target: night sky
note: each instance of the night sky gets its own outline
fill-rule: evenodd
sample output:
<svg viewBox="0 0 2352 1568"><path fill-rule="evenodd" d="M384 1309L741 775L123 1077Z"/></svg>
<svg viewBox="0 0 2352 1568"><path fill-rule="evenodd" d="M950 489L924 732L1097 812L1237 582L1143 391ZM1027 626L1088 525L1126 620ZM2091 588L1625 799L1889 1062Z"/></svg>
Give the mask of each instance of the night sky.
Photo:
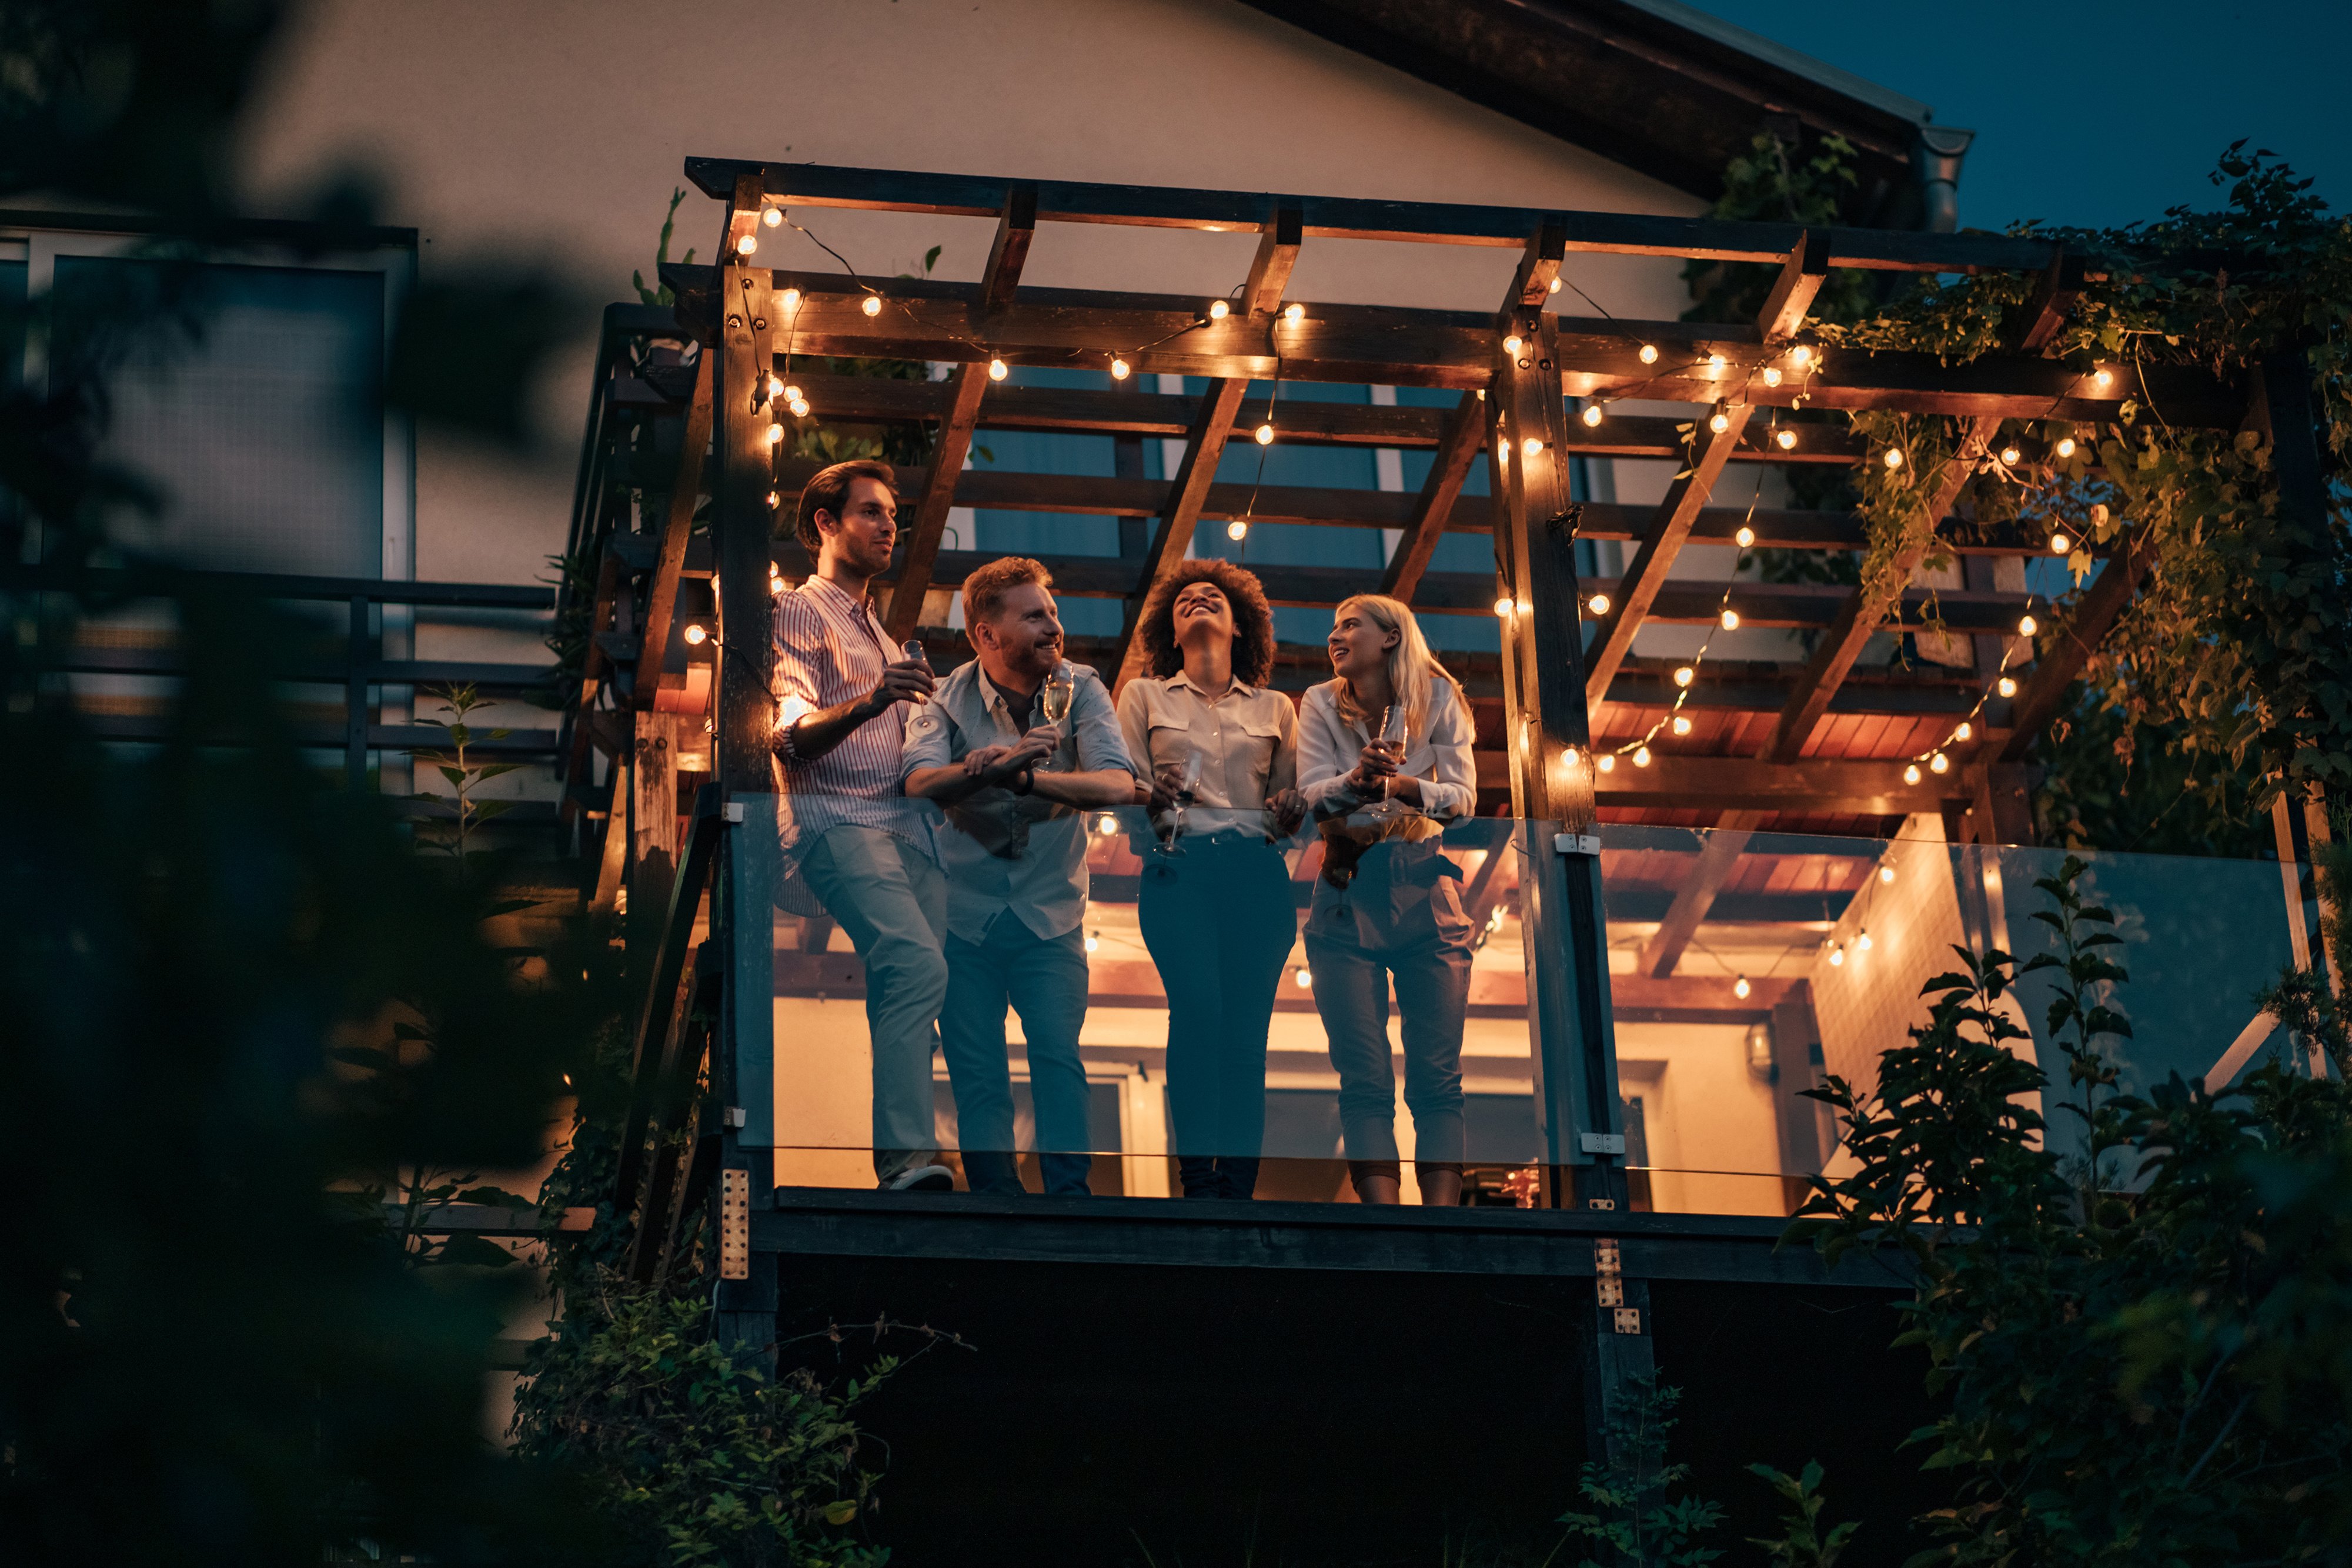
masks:
<svg viewBox="0 0 2352 1568"><path fill-rule="evenodd" d="M2352 56L2352 0L2268 0L2263 4L2185 4L2179 0L2054 0L1958 5L1860 0L1689 0L1696 8L1933 107L1936 122L1977 130L1958 191L1962 226L1999 229L2022 218L2100 227L2158 216L2168 206L2214 207L2222 193L2206 181L2221 151L2240 137L2281 153L2338 213L2352 205L2352 110L2343 75Z"/></svg>

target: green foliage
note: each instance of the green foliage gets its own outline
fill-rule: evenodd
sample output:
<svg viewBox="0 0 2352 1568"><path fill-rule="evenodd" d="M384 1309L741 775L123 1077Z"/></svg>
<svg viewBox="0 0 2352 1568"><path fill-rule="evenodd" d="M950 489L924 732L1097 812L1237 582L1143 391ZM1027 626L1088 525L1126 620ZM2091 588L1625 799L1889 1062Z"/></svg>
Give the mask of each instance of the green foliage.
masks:
<svg viewBox="0 0 2352 1568"><path fill-rule="evenodd" d="M2216 855L2252 860L2275 853L2271 823L2253 809L2254 784L2226 759L2182 747L2179 726L2164 723L2133 723L2120 708L2105 706L2094 689L2077 684L2073 706L2058 716L2036 743L2033 757L2043 771L2032 805L2041 841L2075 849L2100 848L2158 854Z"/></svg>
<svg viewBox="0 0 2352 1568"><path fill-rule="evenodd" d="M519 1456L570 1469L591 1479L594 1511L627 1561L677 1564L724 1563L735 1568L875 1568L889 1556L845 1533L865 1513L877 1476L858 1467L862 1437L853 1412L898 1364L886 1356L837 1396L804 1370L772 1376L751 1355L720 1344L709 1333L707 1302L658 1289L623 1290L607 1281L599 1289L573 1289L554 1334L533 1348L513 1433Z"/></svg>
<svg viewBox="0 0 2352 1568"><path fill-rule="evenodd" d="M1821 1533L1819 1520L1826 1501L1819 1490L1823 1472L1818 1462L1809 1460L1798 1477L1791 1477L1762 1463L1749 1466L1749 1471L1767 1482L1784 1502L1783 1533L1778 1538L1749 1538L1750 1543L1764 1547L1769 1560L1779 1568L1832 1568L1860 1526L1853 1521L1834 1525L1825 1536Z"/></svg>
<svg viewBox="0 0 2352 1568"><path fill-rule="evenodd" d="M1677 1422L1672 1413L1682 1398L1680 1388L1660 1385L1654 1375L1633 1379L1630 1390L1612 1401L1607 1422L1607 1460L1582 1465L1577 1491L1591 1511L1571 1510L1558 1520L1566 1529L1565 1539L1597 1555L1580 1559L1577 1568L1700 1568L1724 1554L1701 1540L1722 1521L1723 1509L1715 1502L1673 1492L1689 1479L1689 1467L1668 1460L1668 1436Z"/></svg>
<svg viewBox="0 0 2352 1568"><path fill-rule="evenodd" d="M418 841L438 846L464 864L471 850L473 830L513 810L515 800L478 800L474 792L482 783L518 770L521 764L480 762L468 756L475 735L467 718L486 702L471 683L425 688L426 695L438 698L438 712L450 716L425 721L445 731L447 749L414 749L408 755L431 767L449 787L449 792L420 791L408 797L413 801L448 808L449 818L427 817L418 826ZM494 727L484 737L493 741L505 740L512 731Z"/></svg>
<svg viewBox="0 0 2352 1568"><path fill-rule="evenodd" d="M1852 221L1843 214L1858 184L1852 144L1835 134L1822 138L1809 156L1771 130L1754 135L1747 152L1734 157L1725 171L1725 189L1709 214L1718 219L1792 223L1812 227L1838 226ZM1759 316L1780 269L1761 264L1694 260L1685 263L1682 275L1695 302L1682 319L1700 322L1753 323ZM1849 322L1864 314L1874 302L1870 281L1863 272L1833 270L1816 299L1813 318Z"/></svg>
<svg viewBox="0 0 2352 1568"><path fill-rule="evenodd" d="M1900 1249L1918 1272L1904 1343L1924 1346L1948 1413L1920 1434L1931 1467L1955 1470L1962 1501L1927 1520L1939 1543L1913 1563L2094 1564L2250 1562L2342 1563L2351 1536L2352 1222L2340 1199L2352 1173L2352 1100L2341 1077L2315 1082L2267 1063L2218 1096L2176 1077L2144 1098L2116 1092L2101 1041L2126 1032L2112 993L2126 978L2104 956L2109 916L2078 898L2079 861L2043 882L2060 951L2021 966L2003 952L1960 953L1961 968L1928 982L1932 1020L1883 1057L1878 1084L1864 1093L1835 1077L1815 1095L1839 1109L1856 1171L1822 1179L1789 1232L1833 1258L1850 1249ZM2088 1131L2087 1154L2071 1171L2027 1102L2050 1091L2043 1073L2010 1050L2024 1032L2006 1016L2017 976L2053 967L2063 977L2050 1023L2070 1064L2065 1104ZM2256 1000L2343 1055L2343 1022L2324 983L2292 974Z"/></svg>
<svg viewBox="0 0 2352 1568"><path fill-rule="evenodd" d="M659 277L659 267L669 261L669 248L674 231L675 214L688 194L684 187L674 188L659 234L656 257L657 283ZM670 306L675 304L675 291L667 283L660 283L656 288L647 288L641 272L633 271L631 281L643 304L649 306ZM681 260L688 265L692 264L696 251L690 246Z"/></svg>

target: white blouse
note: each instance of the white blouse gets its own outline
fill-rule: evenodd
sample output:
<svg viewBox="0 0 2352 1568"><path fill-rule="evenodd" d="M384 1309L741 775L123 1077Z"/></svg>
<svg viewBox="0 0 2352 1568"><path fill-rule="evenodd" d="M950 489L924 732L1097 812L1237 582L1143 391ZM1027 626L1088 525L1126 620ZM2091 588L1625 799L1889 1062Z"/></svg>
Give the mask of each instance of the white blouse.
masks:
<svg viewBox="0 0 2352 1568"><path fill-rule="evenodd" d="M1409 737L1399 775L1422 779L1420 810L1432 817L1442 818L1475 814L1476 787L1473 749L1475 731L1468 707L1451 681L1433 677L1425 732ZM1363 724L1343 721L1338 706L1339 679L1308 689L1300 704L1298 731L1298 789L1310 808L1320 815L1354 808L1379 797L1359 793L1346 777L1359 765L1361 749L1374 738Z"/></svg>

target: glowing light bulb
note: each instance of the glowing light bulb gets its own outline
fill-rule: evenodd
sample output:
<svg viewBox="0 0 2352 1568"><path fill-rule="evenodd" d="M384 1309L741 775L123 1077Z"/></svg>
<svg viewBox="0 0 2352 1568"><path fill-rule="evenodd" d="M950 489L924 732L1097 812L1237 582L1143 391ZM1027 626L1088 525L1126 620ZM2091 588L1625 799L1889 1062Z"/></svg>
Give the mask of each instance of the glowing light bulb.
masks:
<svg viewBox="0 0 2352 1568"><path fill-rule="evenodd" d="M1801 370L1807 368L1814 361L1814 351L1809 345L1798 344L1790 349L1788 356L1792 365Z"/></svg>
<svg viewBox="0 0 2352 1568"><path fill-rule="evenodd" d="M1083 946L1086 952L1092 953L1097 950L1099 945L1097 933L1094 931L1088 931L1084 939Z"/></svg>
<svg viewBox="0 0 2352 1568"><path fill-rule="evenodd" d="M2017 683L2013 677L2003 675L1995 683L1998 695L2004 698L2011 698L2015 695L2017 689Z"/></svg>
<svg viewBox="0 0 2352 1568"><path fill-rule="evenodd" d="M861 308L864 314L870 318L878 316L882 307L880 296L869 294L862 300Z"/></svg>
<svg viewBox="0 0 2352 1568"><path fill-rule="evenodd" d="M1655 363L1659 358L1659 350L1654 344L1644 343L1640 346L1637 356L1641 362L1646 365Z"/></svg>
<svg viewBox="0 0 2352 1568"><path fill-rule="evenodd" d="M1965 742L1973 737L1973 727L1969 721L1963 720L1953 729L1952 739L1956 742Z"/></svg>
<svg viewBox="0 0 2352 1568"><path fill-rule="evenodd" d="M1238 542L1245 538L1249 529L1248 522L1241 519L1234 519L1227 524L1226 532L1228 538Z"/></svg>
<svg viewBox="0 0 2352 1568"><path fill-rule="evenodd" d="M1499 618L1508 618L1512 612L1515 601L1508 596L1496 598L1494 603L1495 613Z"/></svg>
<svg viewBox="0 0 2352 1568"><path fill-rule="evenodd" d="M1540 455L1544 449L1544 443L1538 437L1530 436L1524 439L1521 444L1523 458L1532 458Z"/></svg>
<svg viewBox="0 0 2352 1568"><path fill-rule="evenodd" d="M772 573L769 581L769 591L772 596L780 596L786 591L786 585L782 577Z"/></svg>
<svg viewBox="0 0 2352 1568"><path fill-rule="evenodd" d="M1578 747L1571 746L1564 747L1560 755L1560 761L1565 767L1573 768L1580 761L1580 753ZM1495 913L1500 914L1499 907Z"/></svg>
<svg viewBox="0 0 2352 1568"><path fill-rule="evenodd" d="M1275 428L1269 421L1257 426L1254 434L1256 443L1262 445L1270 445L1275 438Z"/></svg>
<svg viewBox="0 0 2352 1568"><path fill-rule="evenodd" d="M1793 428L1783 428L1776 432L1774 438L1777 445L1783 451L1793 450L1798 444L1798 435Z"/></svg>
<svg viewBox="0 0 2352 1568"><path fill-rule="evenodd" d="M1507 355L1516 358L1523 346L1523 340L1515 333L1505 337L1502 344Z"/></svg>
<svg viewBox="0 0 2352 1568"><path fill-rule="evenodd" d="M779 297L778 301L782 308L788 313L797 311L803 301L802 292L797 287L786 287Z"/></svg>
<svg viewBox="0 0 2352 1568"><path fill-rule="evenodd" d="M1741 974L1735 978L1732 988L1735 997L1744 1000L1750 996L1752 989L1751 983L1745 975Z"/></svg>
<svg viewBox="0 0 2352 1568"><path fill-rule="evenodd" d="M1692 719L1683 715L1675 715L1672 719L1670 727L1674 734L1678 737L1686 736L1691 733L1693 727Z"/></svg>
<svg viewBox="0 0 2352 1568"><path fill-rule="evenodd" d="M761 214L761 222L765 226L772 228L780 226L782 221L782 214L780 209L773 207L768 207Z"/></svg>
<svg viewBox="0 0 2352 1568"><path fill-rule="evenodd" d="M1730 420L1727 412L1719 408L1709 417L1708 425L1711 432L1719 434L1726 433L1730 426Z"/></svg>
<svg viewBox="0 0 2352 1568"><path fill-rule="evenodd" d="M1602 753L1596 756L1595 764L1597 771L1603 773L1613 772L1616 765L1616 756L1612 753Z"/></svg>
<svg viewBox="0 0 2352 1568"><path fill-rule="evenodd" d="M698 623L689 623L684 628L683 634L684 640L690 645L699 645L708 640L708 630Z"/></svg>
<svg viewBox="0 0 2352 1568"><path fill-rule="evenodd" d="M769 397L774 399L782 396L785 389L785 384L782 378L772 373L768 378L766 385Z"/></svg>
<svg viewBox="0 0 2352 1568"><path fill-rule="evenodd" d="M2014 466L2021 462L2022 456L2021 449L2013 444L2003 446L2000 454L2000 460L2004 465Z"/></svg>
<svg viewBox="0 0 2352 1568"><path fill-rule="evenodd" d="M772 447L781 444L785 434L782 425L777 423L772 423L767 429L765 435L766 444Z"/></svg>
<svg viewBox="0 0 2352 1568"><path fill-rule="evenodd" d="M1114 835L1117 830L1117 819L1112 813L1105 812L1097 820L1097 830L1099 834L1107 837Z"/></svg>
<svg viewBox="0 0 2352 1568"><path fill-rule="evenodd" d="M2106 527L2111 514L2107 506L2104 503L2094 503L2089 510L2089 519L2095 528L2103 529Z"/></svg>
<svg viewBox="0 0 2352 1568"><path fill-rule="evenodd" d="M2069 458L2074 455L2077 444L2072 435L2063 437L2057 442L2054 450L2060 458Z"/></svg>
<svg viewBox="0 0 2352 1568"><path fill-rule="evenodd" d="M1735 543L1743 549L1754 546L1756 535L1752 528L1743 524L1735 533Z"/></svg>
<svg viewBox="0 0 2352 1568"><path fill-rule="evenodd" d="M2034 635L2038 630L2038 622L2035 617L2029 613L2021 616L2017 628L2018 635L2029 637Z"/></svg>
<svg viewBox="0 0 2352 1568"><path fill-rule="evenodd" d="M1303 304L1294 302L1286 307L1283 313L1284 319L1289 324L1296 325L1302 321L1305 314Z"/></svg>
<svg viewBox="0 0 2352 1568"><path fill-rule="evenodd" d="M1563 286L1563 280L1555 276L1549 284L1548 292L1556 294L1560 291Z"/></svg>
<svg viewBox="0 0 2352 1568"><path fill-rule="evenodd" d="M1583 423L1589 427L1597 427L1602 423L1604 415L1601 405L1596 402L1589 404L1581 413L1580 417Z"/></svg>
<svg viewBox="0 0 2352 1568"><path fill-rule="evenodd" d="M1717 372L1724 371L1727 366L1727 361L1725 356L1718 352L1709 354L1706 362L1709 370Z"/></svg>
<svg viewBox="0 0 2352 1568"><path fill-rule="evenodd" d="M737 238L736 248L739 255L748 256L753 254L758 249L758 240L755 235L746 234Z"/></svg>
<svg viewBox="0 0 2352 1568"><path fill-rule="evenodd" d="M1009 366L1000 358L992 358L988 364L987 372L991 380L1002 382L1009 376Z"/></svg>
<svg viewBox="0 0 2352 1568"><path fill-rule="evenodd" d="M1207 308L1207 315L1211 320L1223 320L1230 313L1230 306L1225 299L1221 298L1213 301Z"/></svg>
<svg viewBox="0 0 2352 1568"><path fill-rule="evenodd" d="M795 417L806 418L811 411L811 406L805 398L792 400L786 406Z"/></svg>
<svg viewBox="0 0 2352 1568"><path fill-rule="evenodd" d="M781 493L775 490L772 490L766 494L766 503L770 509L773 510L781 506ZM773 569L772 564L772 577L773 574Z"/></svg>
<svg viewBox="0 0 2352 1568"><path fill-rule="evenodd" d="M1131 366L1122 358L1114 357L1110 365L1110 373L1115 381L1125 381L1131 372Z"/></svg>
<svg viewBox="0 0 2352 1568"><path fill-rule="evenodd" d="M2063 532L2056 532L2050 537L2049 548L2052 555L2063 556L2070 553L2073 542L2070 536Z"/></svg>
<svg viewBox="0 0 2352 1568"><path fill-rule="evenodd" d="M1695 667L1686 664L1676 668L1673 677L1675 685L1679 687L1688 687L1695 680Z"/></svg>
<svg viewBox="0 0 2352 1568"><path fill-rule="evenodd" d="M1587 608L1591 613L1597 616L1605 615L1609 612L1612 602L1610 596L1605 593L1594 593L1587 600Z"/></svg>
<svg viewBox="0 0 2352 1568"><path fill-rule="evenodd" d="M1917 765L1914 763L1906 766L1903 776L1906 785L1917 785L1921 780L1921 771Z"/></svg>
<svg viewBox="0 0 2352 1568"><path fill-rule="evenodd" d="M1950 765L1946 754L1939 750L1931 755L1928 765L1930 771L1940 776L1948 772Z"/></svg>
<svg viewBox="0 0 2352 1568"><path fill-rule="evenodd" d="M1878 870L1878 878L1882 884L1891 884L1895 877L1895 868L1890 864L1882 864Z"/></svg>
<svg viewBox="0 0 2352 1568"><path fill-rule="evenodd" d="M1295 983L1297 988L1307 989L1311 988L1311 974L1308 968L1302 967L1295 972Z"/></svg>
<svg viewBox="0 0 2352 1568"><path fill-rule="evenodd" d="M1738 629L1740 622L1740 617L1737 612L1727 607L1719 614L1719 623L1723 630L1729 631Z"/></svg>
<svg viewBox="0 0 2352 1568"><path fill-rule="evenodd" d="M1902 452L1896 448L1889 448L1882 455L1885 466L1890 470L1900 469L1904 465L1905 459Z"/></svg>
<svg viewBox="0 0 2352 1568"><path fill-rule="evenodd" d="M1645 744L1637 747L1633 754L1633 761L1636 768L1648 768L1652 759L1652 755Z"/></svg>
<svg viewBox="0 0 2352 1568"><path fill-rule="evenodd" d="M1872 938L1865 926L1859 931L1856 946L1859 950L1868 952L1874 946Z"/></svg>
<svg viewBox="0 0 2352 1568"><path fill-rule="evenodd" d="M2096 386L2103 390L2110 386L2114 379L2113 372L2104 367L2095 371L2091 379Z"/></svg>
<svg viewBox="0 0 2352 1568"><path fill-rule="evenodd" d="M1778 368L1767 366L1760 373L1762 380L1767 387L1777 387L1780 385L1783 378L1782 373Z"/></svg>
<svg viewBox="0 0 2352 1568"><path fill-rule="evenodd" d="M1833 946L1829 956L1829 962L1833 967L1842 967L1845 959L1845 951L1842 943Z"/></svg>

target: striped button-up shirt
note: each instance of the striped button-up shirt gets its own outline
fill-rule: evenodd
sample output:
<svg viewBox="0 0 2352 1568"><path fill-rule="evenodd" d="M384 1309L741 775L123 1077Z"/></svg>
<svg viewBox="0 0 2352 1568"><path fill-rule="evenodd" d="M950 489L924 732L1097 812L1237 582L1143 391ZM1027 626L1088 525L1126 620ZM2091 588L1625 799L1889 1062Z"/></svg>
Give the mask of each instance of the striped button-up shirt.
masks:
<svg viewBox="0 0 2352 1568"><path fill-rule="evenodd" d="M929 812L902 794L900 763L909 704L894 704L818 758L799 759L791 749L791 725L805 715L867 696L881 680L885 665L899 656L871 606L823 578L813 577L775 600L772 692L778 706L777 763L781 777L779 816L787 908L797 908L798 860L826 829L844 824L871 826L901 837L936 859Z"/></svg>

